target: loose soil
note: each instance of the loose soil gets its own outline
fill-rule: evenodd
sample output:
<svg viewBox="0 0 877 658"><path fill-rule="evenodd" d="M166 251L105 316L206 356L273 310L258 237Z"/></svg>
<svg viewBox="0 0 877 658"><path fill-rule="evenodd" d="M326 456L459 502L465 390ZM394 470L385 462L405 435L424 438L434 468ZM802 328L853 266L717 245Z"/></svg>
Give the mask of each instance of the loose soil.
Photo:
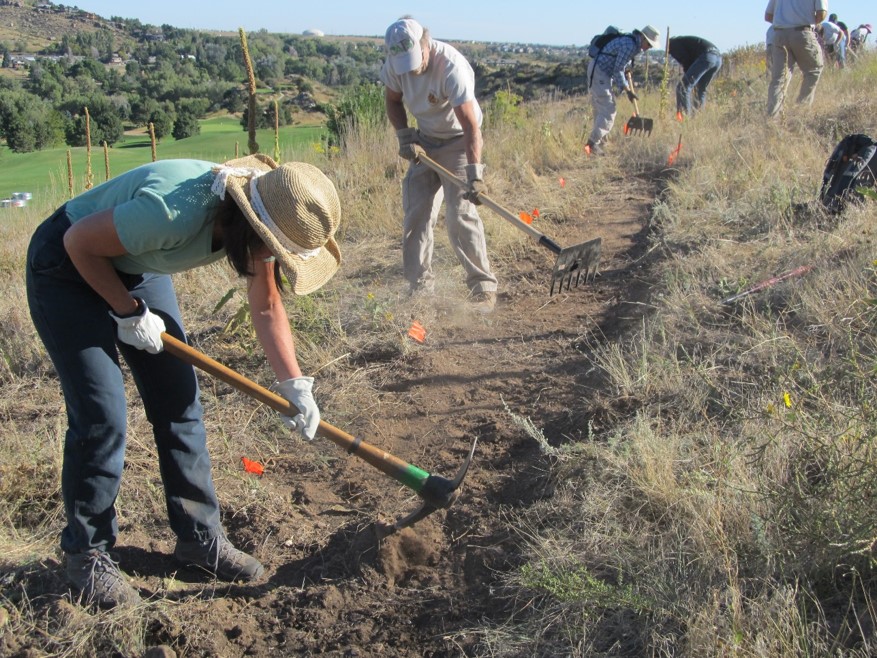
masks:
<svg viewBox="0 0 877 658"><path fill-rule="evenodd" d="M452 478L477 437L475 458L457 503L392 536L378 538L375 521L390 521L417 507L418 497L377 470L320 438L296 453L266 460L266 472L258 484L281 503L253 519L245 510L223 519L234 543L253 552L267 566L265 579L248 585L206 584L202 575L178 571L168 557L173 548L169 532L156 537L123 523L117 554L143 596L182 602L168 614L152 615L147 632L150 644L171 646L180 655L230 657L292 655L365 656L455 656L487 653L474 627L506 621L514 607L502 594L502 577L521 563L519 539L510 531L509 516L553 494L549 460L519 420L528 418L552 446L588 439L589 431L601 432L621 410L598 402L601 381L587 356L596 344L623 339L626 326L641 317L648 286L643 261L646 225L655 191L651 181L625 178L623 197L603 200L610 213L587 212L584 218L566 223L554 238L565 246L602 236L601 274L595 281L549 297L548 288L554 256L530 242L517 261L497 264L501 293L493 314L474 314L464 301L449 293L405 302L401 324L417 319L427 330L426 341L399 352L379 348L351 356L340 377L362 392L353 417L335 419L331 376L318 376L318 395L325 420L428 471ZM375 281L374 265L367 256L373 246L345 251L345 279ZM38 565L53 576L43 585L61 608L47 614L70 615L58 563ZM386 272L386 284L399 285L399 272ZM7 644L8 655L24 648Z"/></svg>

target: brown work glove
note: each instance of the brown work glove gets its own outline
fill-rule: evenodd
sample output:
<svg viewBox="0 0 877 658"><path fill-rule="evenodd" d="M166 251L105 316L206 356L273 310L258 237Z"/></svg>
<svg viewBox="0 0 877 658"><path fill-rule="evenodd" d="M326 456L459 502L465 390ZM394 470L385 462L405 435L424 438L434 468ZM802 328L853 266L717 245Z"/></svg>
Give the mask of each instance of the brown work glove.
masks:
<svg viewBox="0 0 877 658"><path fill-rule="evenodd" d="M487 187L483 180L484 164L467 164L465 167L467 187L464 197L467 200L476 205L481 205L482 201L480 200L479 195L487 193Z"/></svg>
<svg viewBox="0 0 877 658"><path fill-rule="evenodd" d="M399 144L399 156L407 160L417 160L417 155L415 148L417 145L417 132L416 128L410 127L396 130L396 134Z"/></svg>

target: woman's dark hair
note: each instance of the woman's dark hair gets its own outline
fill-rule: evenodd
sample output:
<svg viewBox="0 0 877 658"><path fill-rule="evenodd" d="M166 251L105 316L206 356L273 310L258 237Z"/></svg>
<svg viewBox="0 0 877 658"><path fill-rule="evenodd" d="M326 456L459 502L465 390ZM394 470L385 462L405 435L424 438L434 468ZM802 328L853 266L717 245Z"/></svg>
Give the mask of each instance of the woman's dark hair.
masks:
<svg viewBox="0 0 877 658"><path fill-rule="evenodd" d="M235 271L242 276L254 276L250 266L253 259L253 253L263 247L264 244L231 196L227 195L225 200L220 203L214 215L214 220L221 230L222 239L228 261ZM279 262L274 261L274 278L279 290L284 290Z"/></svg>

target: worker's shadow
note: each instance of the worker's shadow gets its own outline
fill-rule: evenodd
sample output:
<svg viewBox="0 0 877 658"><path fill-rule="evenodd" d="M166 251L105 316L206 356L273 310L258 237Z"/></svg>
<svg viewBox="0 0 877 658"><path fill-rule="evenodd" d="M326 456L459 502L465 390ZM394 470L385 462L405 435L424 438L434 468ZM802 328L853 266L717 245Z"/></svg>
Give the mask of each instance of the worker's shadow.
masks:
<svg viewBox="0 0 877 658"><path fill-rule="evenodd" d="M138 578L161 578L160 591L150 591L143 587L139 587L141 596L146 599L157 598L175 600L193 597L212 598L220 596L234 598L259 596L278 588L304 589L307 585L327 581L336 583L357 577L364 568L377 564L381 537L385 535L381 527L373 523L364 524L359 520L336 529L325 544L314 547L308 555L266 570L268 575L253 583L229 583L217 579L205 571L195 568L184 567L176 563L172 555L150 551L134 546L116 547L115 552L123 569L135 578L135 585Z"/></svg>

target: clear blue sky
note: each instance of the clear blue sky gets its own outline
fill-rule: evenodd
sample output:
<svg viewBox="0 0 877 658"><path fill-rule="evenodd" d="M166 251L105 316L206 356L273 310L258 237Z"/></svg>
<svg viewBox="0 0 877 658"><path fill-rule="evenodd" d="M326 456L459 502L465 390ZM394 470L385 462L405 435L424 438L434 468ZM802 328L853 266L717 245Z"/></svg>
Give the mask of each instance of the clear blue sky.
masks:
<svg viewBox="0 0 877 658"><path fill-rule="evenodd" d="M583 45L610 23L626 31L651 24L658 28L664 38L668 27L672 35L693 34L707 38L723 50L762 42L767 25L762 18L768 0L744 0L737 2L714 0L659 1L631 0L545 2L538 0L434 0L430 2L399 2L392 0L300 0L293 2L273 0L144 0L123 3L118 0L80 0L76 6L105 17L120 16L156 25L167 24L183 28L234 30L242 27L248 32L265 29L271 32L300 33L307 29L318 29L330 35L379 36L400 15L411 14L430 30L436 38L450 40L500 41L559 45ZM861 23L877 24L877 2L873 0L829 0L829 12L835 12L851 29Z"/></svg>

